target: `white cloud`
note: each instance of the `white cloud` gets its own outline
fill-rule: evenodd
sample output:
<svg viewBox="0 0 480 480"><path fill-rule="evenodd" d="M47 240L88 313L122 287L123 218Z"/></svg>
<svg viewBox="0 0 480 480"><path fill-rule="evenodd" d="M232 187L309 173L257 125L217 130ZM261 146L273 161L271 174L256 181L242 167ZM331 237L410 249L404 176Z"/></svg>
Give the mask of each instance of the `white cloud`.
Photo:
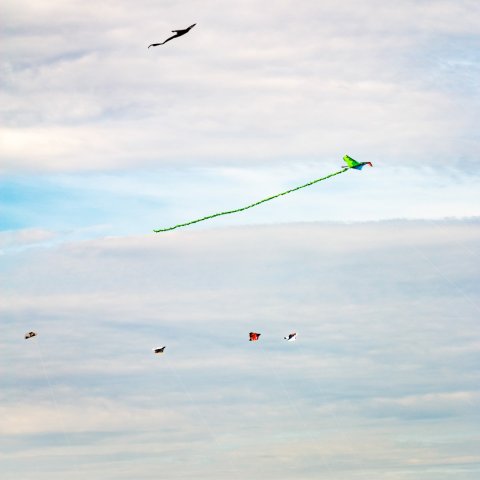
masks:
<svg viewBox="0 0 480 480"><path fill-rule="evenodd" d="M0 249L12 247L22 247L30 245L37 245L50 240L55 237L55 233L47 230L30 228L21 230L3 231L0 232Z"/></svg>
<svg viewBox="0 0 480 480"><path fill-rule="evenodd" d="M102 398L93 398L86 400L75 400L75 405L66 405L50 400L38 401L36 405L32 405L32 400L9 405L3 405L0 411L4 419L0 428L1 435L28 435L55 432L68 435L81 432L107 432L144 429L154 424L162 425L165 430L183 429L186 435L191 424L177 409L157 409L132 407L132 405L122 405L120 402ZM53 395L57 394L54 388Z"/></svg>
<svg viewBox="0 0 480 480"><path fill-rule="evenodd" d="M244 1L234 7L228 2L171 4L104 2L95 14L81 2L48 2L40 7L29 2L12 2L7 9L6 61L2 69L6 86L1 102L6 123L2 131L3 171L70 171L186 164L222 165L287 161L302 162L311 157L324 158L348 150L372 157L380 153L389 163L400 159L408 163L475 162L476 100L470 93L445 88L441 52L437 63L427 56L439 38L476 38L477 11L470 2L403 2L393 8L372 0L363 5L333 2L279 3L272 10ZM185 23L185 12L199 24L189 35L163 48L146 50L147 44L165 35L178 23ZM455 85L456 69L447 73Z"/></svg>

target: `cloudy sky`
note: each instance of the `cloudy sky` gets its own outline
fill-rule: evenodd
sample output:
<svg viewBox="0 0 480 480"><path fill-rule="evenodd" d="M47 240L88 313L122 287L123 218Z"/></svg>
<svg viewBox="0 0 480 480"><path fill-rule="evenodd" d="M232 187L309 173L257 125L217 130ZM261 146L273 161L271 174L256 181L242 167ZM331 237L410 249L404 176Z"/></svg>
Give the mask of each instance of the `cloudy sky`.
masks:
<svg viewBox="0 0 480 480"><path fill-rule="evenodd" d="M480 6L476 0L329 1L150 1L7 0L3 2L0 55L0 469L2 480L126 479L343 480L477 480L480 473L480 327L479 117L480 111ZM162 235L151 231L224 210L238 208L337 171L346 153L375 167L344 174L253 209ZM189 34L154 49L146 47L195 22ZM247 342L251 330L263 333L259 343ZM281 340L291 331L299 332L296 344ZM164 356L153 356L152 347L168 345ZM32 329L40 334L27 342L22 335Z"/></svg>

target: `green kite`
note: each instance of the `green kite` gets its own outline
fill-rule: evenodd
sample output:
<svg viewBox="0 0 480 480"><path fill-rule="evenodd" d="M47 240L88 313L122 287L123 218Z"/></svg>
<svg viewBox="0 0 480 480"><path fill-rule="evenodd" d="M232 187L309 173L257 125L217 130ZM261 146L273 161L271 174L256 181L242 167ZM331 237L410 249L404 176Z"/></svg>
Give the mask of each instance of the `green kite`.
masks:
<svg viewBox="0 0 480 480"><path fill-rule="evenodd" d="M317 179L305 184L286 191L269 197L244 207L232 210L217 213L184 223L178 224L174 226L170 227L152 230L156 233L164 232L187 226L220 216L236 213L252 208L266 202L312 185L345 172L351 169L361 170L366 165L372 166L372 162L358 162L347 155L346 154L343 158L347 165L342 167L342 169L338 171L321 178Z"/></svg>
<svg viewBox="0 0 480 480"><path fill-rule="evenodd" d="M343 158L343 159L347 164L348 168L353 169L362 170L363 166L368 165L371 167L374 165L370 162L359 162L355 160L347 155L346 154Z"/></svg>

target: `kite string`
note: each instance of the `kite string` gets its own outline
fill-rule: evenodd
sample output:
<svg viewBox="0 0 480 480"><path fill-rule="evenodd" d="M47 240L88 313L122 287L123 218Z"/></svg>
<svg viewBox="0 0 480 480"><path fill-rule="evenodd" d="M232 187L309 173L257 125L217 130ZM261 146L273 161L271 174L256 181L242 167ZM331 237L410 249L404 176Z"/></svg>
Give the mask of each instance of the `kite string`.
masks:
<svg viewBox="0 0 480 480"><path fill-rule="evenodd" d="M430 265L437 273L437 276L442 277L448 283L456 289L464 298L476 311L480 313L480 308L474 300L470 296L466 294L464 290L458 285L456 281L450 278L434 263L432 259L427 256L420 247L419 247L412 244L408 246L421 255L426 263ZM474 405L473 399L467 397L467 401L470 405ZM455 318L461 318L458 314Z"/></svg>
<svg viewBox="0 0 480 480"><path fill-rule="evenodd" d="M434 262L428 257L425 254L420 248L414 245L410 245L410 247L422 256L427 264L429 264L437 273L441 277L445 280L452 286L472 305L474 309L480 313L480 308L474 300L468 295L464 291L455 281L450 279Z"/></svg>
<svg viewBox="0 0 480 480"><path fill-rule="evenodd" d="M219 449L220 445L217 440L213 432L208 423L204 418L201 413L196 406L192 396L190 392L183 381L175 368L171 366L167 358L165 356L165 362L167 365L167 367L170 371L175 377L178 383L188 397L193 408L195 412L205 426L212 440ZM230 464L234 473L236 478L239 479L241 478L238 471L233 464L232 460L230 460Z"/></svg>
<svg viewBox="0 0 480 480"><path fill-rule="evenodd" d="M265 362L268 366L271 371L277 379L279 383L282 387L291 406L295 411L297 415L304 427L307 432L310 430L305 422L303 415L301 415L300 411L296 405L292 400L287 388L281 377L278 373L278 368L272 366L270 362L267 360L267 356L265 352L264 353ZM347 444L348 436L342 433L340 429L340 425L338 417L334 408L331 413L335 427L340 434L345 444ZM333 474L332 463L325 458L321 457L324 464L329 472ZM362 472L360 473L366 473L365 466L365 461L361 457L357 457L361 465L363 465ZM312 437L315 435L311 434L310 436Z"/></svg>
<svg viewBox="0 0 480 480"><path fill-rule="evenodd" d="M309 428L305 421L303 416L297 406L293 401L281 377L278 373L276 368L269 362L266 352L262 348L262 353L264 357L265 362L270 370L276 378L278 383L281 385L283 390L292 410L294 410L296 414L304 428L306 432L311 432L311 428ZM324 456L320 456L322 462L330 474L333 474L332 463ZM311 433L310 435L312 438L313 436Z"/></svg>
<svg viewBox="0 0 480 480"><path fill-rule="evenodd" d="M70 448L70 450L73 450L73 446L70 438L67 432L65 422L63 417L60 413L60 411L56 396L54 391L52 382L47 370L45 363L44 355L40 346L40 342L32 342L37 345L37 349L40 358L43 375L47 382L51 399L58 417L60 421L61 425L62 432L66 443ZM78 463L75 463L75 471L80 474L81 473L79 467Z"/></svg>
<svg viewBox="0 0 480 480"><path fill-rule="evenodd" d="M306 428L303 417L300 412L300 411L294 402L293 402L289 393L285 386L284 382L281 380L281 376L278 373L276 368L274 368L267 358L266 352L262 349L262 353L264 357L265 362L270 370L276 378L278 382L281 386L286 396L289 403L293 410L294 410L304 426Z"/></svg>
<svg viewBox="0 0 480 480"><path fill-rule="evenodd" d="M442 277L449 283L454 286L457 290L476 310L480 312L480 308L474 300L468 295L465 292L456 282L448 277L438 266L434 264L432 260L424 254L423 250L418 247L413 246L412 248L416 249L423 257L427 263L428 263L436 270L438 274ZM478 258L478 255L474 252L460 244L456 243L461 248L465 250L474 257ZM474 405L473 399L467 396L467 401L470 405ZM427 219L432 224L437 228L443 228L436 225L434 220ZM444 228L442 229L446 231L448 229ZM456 316L459 318L459 315Z"/></svg>
<svg viewBox="0 0 480 480"><path fill-rule="evenodd" d="M261 204L279 197L307 187L319 182L340 174L346 172L350 168L342 168L342 170L333 173L305 184L266 198L242 208L217 213L184 223L180 224L171 227L160 229L152 230L156 233L168 231L193 224L210 219L220 216L240 212L252 208Z"/></svg>
<svg viewBox="0 0 480 480"><path fill-rule="evenodd" d="M425 219L422 221L427 221L425 222L429 223L439 230L442 231L447 232L447 229L434 219ZM478 254L467 247L457 242L453 244L459 247L463 250L467 252L473 257L478 260L479 256Z"/></svg>

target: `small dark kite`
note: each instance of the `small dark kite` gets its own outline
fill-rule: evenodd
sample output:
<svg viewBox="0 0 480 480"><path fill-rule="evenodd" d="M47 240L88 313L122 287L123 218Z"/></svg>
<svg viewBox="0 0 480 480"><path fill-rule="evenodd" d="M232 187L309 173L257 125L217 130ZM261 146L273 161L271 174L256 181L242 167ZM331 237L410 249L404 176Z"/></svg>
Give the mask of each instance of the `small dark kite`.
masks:
<svg viewBox="0 0 480 480"><path fill-rule="evenodd" d="M176 34L168 38L164 41L160 43L156 43L149 45L149 47L148 48L157 46L162 45L175 38L182 36L190 31L196 24L194 24L185 29L177 30L173 30L172 32Z"/></svg>

